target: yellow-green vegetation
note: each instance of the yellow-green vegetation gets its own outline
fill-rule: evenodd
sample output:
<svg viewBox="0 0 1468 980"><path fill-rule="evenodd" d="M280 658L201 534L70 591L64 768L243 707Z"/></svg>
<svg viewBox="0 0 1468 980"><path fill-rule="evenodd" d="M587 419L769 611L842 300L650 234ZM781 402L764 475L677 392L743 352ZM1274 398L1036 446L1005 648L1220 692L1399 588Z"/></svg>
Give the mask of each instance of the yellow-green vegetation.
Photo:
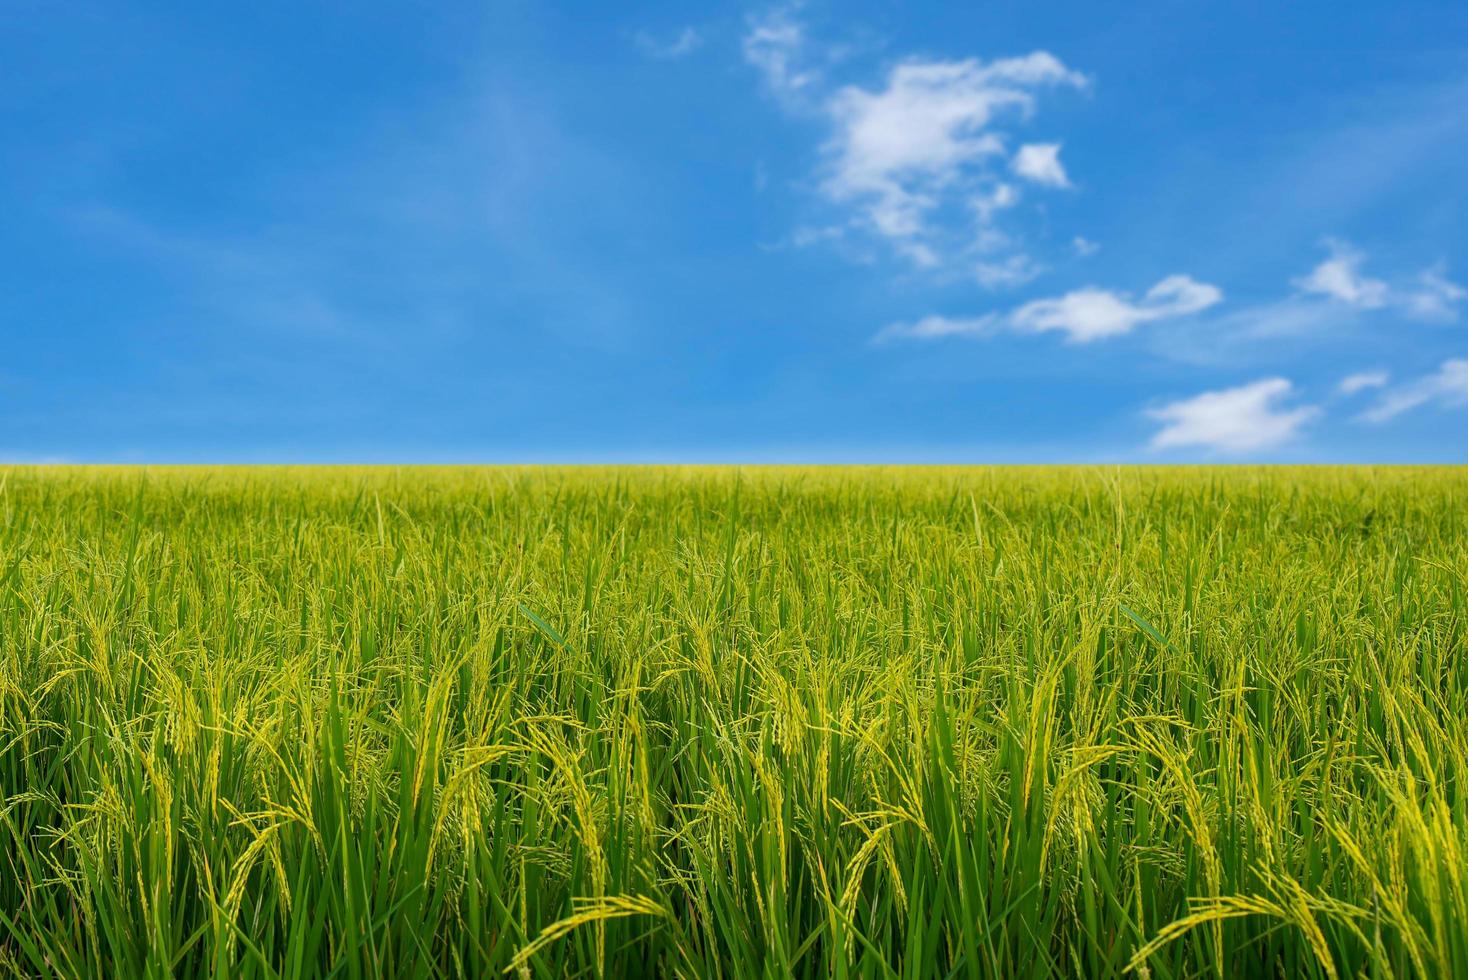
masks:
<svg viewBox="0 0 1468 980"><path fill-rule="evenodd" d="M1468 471L1461 469L14 469L0 476L0 974L71 977L839 976L1468 977Z"/></svg>

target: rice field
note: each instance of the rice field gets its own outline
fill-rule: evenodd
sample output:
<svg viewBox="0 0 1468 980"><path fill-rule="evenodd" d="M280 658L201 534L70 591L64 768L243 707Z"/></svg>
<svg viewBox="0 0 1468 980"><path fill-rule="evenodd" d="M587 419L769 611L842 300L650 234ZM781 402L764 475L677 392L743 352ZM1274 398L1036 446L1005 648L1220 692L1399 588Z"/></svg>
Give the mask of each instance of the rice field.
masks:
<svg viewBox="0 0 1468 980"><path fill-rule="evenodd" d="M0 975L36 977L1230 977L1468 977L1468 470L1460 468L829 468L59 469L0 470Z"/></svg>

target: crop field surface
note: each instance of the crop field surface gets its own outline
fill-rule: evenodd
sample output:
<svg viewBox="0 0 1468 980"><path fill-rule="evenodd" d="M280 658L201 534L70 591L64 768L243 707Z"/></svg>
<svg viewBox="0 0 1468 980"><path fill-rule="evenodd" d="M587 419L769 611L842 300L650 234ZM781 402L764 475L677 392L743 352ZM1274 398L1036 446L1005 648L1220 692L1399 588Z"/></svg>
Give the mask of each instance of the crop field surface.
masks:
<svg viewBox="0 0 1468 980"><path fill-rule="evenodd" d="M0 470L0 975L51 977L1232 977L1468 977L1468 470L1461 468L15 468Z"/></svg>

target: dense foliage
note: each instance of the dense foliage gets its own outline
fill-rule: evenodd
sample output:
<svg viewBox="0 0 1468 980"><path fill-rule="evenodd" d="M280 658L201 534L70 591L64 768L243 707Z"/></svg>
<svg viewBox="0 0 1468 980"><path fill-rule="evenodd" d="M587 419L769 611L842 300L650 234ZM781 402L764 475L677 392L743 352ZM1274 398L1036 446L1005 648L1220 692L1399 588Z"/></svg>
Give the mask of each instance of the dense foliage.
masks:
<svg viewBox="0 0 1468 980"><path fill-rule="evenodd" d="M0 974L101 977L774 976L1281 976L1468 977L1468 472L1460 469L12 469L0 479Z"/></svg>

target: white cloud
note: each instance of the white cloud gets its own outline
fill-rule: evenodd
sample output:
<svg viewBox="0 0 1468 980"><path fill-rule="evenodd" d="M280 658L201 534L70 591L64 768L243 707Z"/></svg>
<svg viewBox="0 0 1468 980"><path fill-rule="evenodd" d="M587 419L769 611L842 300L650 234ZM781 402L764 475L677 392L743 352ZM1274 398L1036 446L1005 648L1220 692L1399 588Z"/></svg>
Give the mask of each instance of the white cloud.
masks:
<svg viewBox="0 0 1468 980"><path fill-rule="evenodd" d="M1356 322L1361 313L1351 308L1343 309L1329 301L1304 296L1292 295L1281 299L1262 302L1238 308L1216 318L1209 326L1209 333L1221 340L1257 343L1316 336L1340 331L1344 327Z"/></svg>
<svg viewBox="0 0 1468 980"><path fill-rule="evenodd" d="M1001 325L1001 318L993 313L979 317L965 318L955 318L938 315L931 315L911 323L893 323L878 333L873 341L880 343L897 339L935 339L954 336L983 336L991 334Z"/></svg>
<svg viewBox="0 0 1468 980"><path fill-rule="evenodd" d="M1097 253L1100 249L1100 245L1081 236L1075 236L1072 240L1072 247L1076 254L1082 257L1088 257Z"/></svg>
<svg viewBox="0 0 1468 980"><path fill-rule="evenodd" d="M828 173L821 187L830 200L855 207L861 219L876 233L895 242L931 237L933 218L957 199L969 203L981 226L1018 198L1012 188L1001 183L975 196L974 185L994 184L994 171L1005 153L1005 136L991 125L1000 117L1024 118L1033 112L1037 90L1059 86L1083 86L1087 80L1047 52L1036 52L1027 56L991 61L905 61L892 69L883 87L871 90L852 85L841 88L826 105L836 133L826 146Z"/></svg>
<svg viewBox="0 0 1468 980"><path fill-rule="evenodd" d="M1063 331L1070 341L1079 343L1127 333L1141 323L1197 313L1220 302L1223 294L1217 287L1197 281L1186 275L1172 275L1156 284L1135 304L1126 294L1090 287L1074 291L1057 298L1042 299L1026 304L1011 314L1010 321L1015 328L1025 332Z"/></svg>
<svg viewBox="0 0 1468 980"><path fill-rule="evenodd" d="M931 269L941 265L941 260L937 252L929 245L920 241L904 240L895 243L894 246L899 254L903 255L918 266Z"/></svg>
<svg viewBox="0 0 1468 980"><path fill-rule="evenodd" d="M990 289L1016 286L1032 280L1045 270L1025 254L1016 254L999 261L980 261L976 263L973 270L975 278L981 286Z"/></svg>
<svg viewBox="0 0 1468 980"><path fill-rule="evenodd" d="M793 15L793 7L778 7L750 20L748 31L741 42L744 59L760 71L772 92L782 100L795 100L812 88L819 79L819 73L805 65L807 44L804 27Z"/></svg>
<svg viewBox="0 0 1468 980"><path fill-rule="evenodd" d="M1070 186L1070 182L1058 155L1061 148L1060 143L1047 143L1043 144L1025 144L1012 156L1010 167L1018 176L1042 185L1064 188Z"/></svg>
<svg viewBox="0 0 1468 980"><path fill-rule="evenodd" d="M1341 240L1326 239L1331 255L1306 276L1292 280L1296 290L1280 297L1241 306L1199 320L1191 329L1170 332L1156 340L1172 358L1195 363L1217 363L1221 359L1236 359L1249 350L1279 354L1278 343L1319 345L1349 338L1360 341L1379 338L1383 318L1452 321L1458 318L1461 306L1468 300L1468 290L1449 279L1442 263L1424 270L1415 277L1384 279L1363 275L1364 254Z"/></svg>
<svg viewBox="0 0 1468 980"><path fill-rule="evenodd" d="M690 26L685 26L674 36L668 39L661 39L646 31L637 31L633 36L634 43L648 56L661 59L674 60L686 57L702 45L703 38L699 31Z"/></svg>
<svg viewBox="0 0 1468 980"><path fill-rule="evenodd" d="M1292 385L1287 379L1275 377L1220 391L1208 392L1146 411L1149 417L1165 423L1151 441L1152 448L1200 447L1226 452L1244 452L1275 447L1294 437L1302 427L1320 414L1317 408L1308 405L1286 410L1280 404L1291 393Z"/></svg>
<svg viewBox="0 0 1468 980"><path fill-rule="evenodd" d="M1331 253L1331 257L1317 265L1309 275L1294 281L1294 285L1303 292L1327 296L1355 307L1370 309L1386 305L1388 287L1384 281L1364 276L1359 270L1365 259L1364 253L1337 239L1327 239L1326 244Z"/></svg>
<svg viewBox="0 0 1468 980"><path fill-rule="evenodd" d="M1361 270L1366 258L1363 252L1340 239L1325 239L1331 256L1316 266L1307 276L1294 280L1293 284L1303 293L1326 297L1331 301L1358 310L1374 310L1390 306L1416 319L1449 321L1457 319L1459 304L1468 298L1468 290L1447 278L1445 269L1441 264L1425 270L1408 284L1390 284L1384 280L1364 275Z"/></svg>
<svg viewBox="0 0 1468 980"><path fill-rule="evenodd" d="M1442 407L1459 407L1468 404L1468 359L1449 359L1442 364L1437 372L1385 392L1373 407L1360 416L1367 421L1379 423L1387 421L1405 412L1432 402Z"/></svg>
<svg viewBox="0 0 1468 980"><path fill-rule="evenodd" d="M971 198L970 203L982 224L989 225L998 211L1010 208L1018 204L1020 197L1018 190L1011 184L999 182L990 189L976 194Z"/></svg>
<svg viewBox="0 0 1468 980"><path fill-rule="evenodd" d="M1329 255L1306 275L1290 280L1295 289L1282 296L1233 308L1199 323L1196 331L1160 338L1175 358L1197 362L1216 362L1228 349L1239 355L1248 347L1260 351L1276 349L1265 345L1332 342L1347 337L1364 340L1380 329L1382 318L1452 321L1458 317L1461 305L1468 299L1468 290L1449 279L1442 264L1426 269L1414 277L1380 278L1365 274L1366 255L1345 241L1324 239Z"/></svg>
<svg viewBox="0 0 1468 980"><path fill-rule="evenodd" d="M1222 300L1221 290L1185 275L1172 275L1158 282L1136 303L1126 295L1089 286L1058 297L1031 301L1006 314L989 314L973 318L927 317L912 324L892 324L878 334L878 339L934 339L952 336L988 336L1003 327L1020 332L1035 333L1053 331L1064 332L1068 341L1082 343L1127 333L1141 323L1196 314ZM976 271L982 282L984 275L1022 277L1034 275L1026 264L1012 260L1004 265Z"/></svg>
<svg viewBox="0 0 1468 980"><path fill-rule="evenodd" d="M816 244L841 240L846 235L846 228L838 225L832 226L804 226L796 228L790 239L790 243L797 248L809 247Z"/></svg>
<svg viewBox="0 0 1468 980"><path fill-rule="evenodd" d="M1033 116L1041 92L1089 85L1087 78L1045 51L995 60L908 58L893 63L878 81L837 85L829 79L836 66L850 58L850 46L814 38L800 16L802 0L788 0L750 19L742 43L745 60L756 68L788 111L829 124L830 134L823 144L816 185L820 197L843 213L840 219L818 218L819 223L839 223L884 245L896 256L950 279L981 257L979 277L999 286L1026 280L1017 273L1023 262L1032 270L1040 267L1024 255L1023 244L994 227L1000 213L1013 209L1021 199L1015 184L1027 181L1039 187L1066 187L1071 183L1059 159L1060 142L1017 145L1011 129Z"/></svg>
<svg viewBox="0 0 1468 980"><path fill-rule="evenodd" d="M1400 294L1401 302L1408 313L1418 319L1447 321L1456 320L1458 313L1456 306L1468 298L1468 289L1447 279L1444 267L1440 265L1424 271L1418 277L1415 285Z"/></svg>
<svg viewBox="0 0 1468 980"><path fill-rule="evenodd" d="M1343 378L1336 387L1339 394L1346 395L1352 395L1368 389L1384 387L1389 382L1389 374L1385 371L1365 371L1351 374Z"/></svg>

